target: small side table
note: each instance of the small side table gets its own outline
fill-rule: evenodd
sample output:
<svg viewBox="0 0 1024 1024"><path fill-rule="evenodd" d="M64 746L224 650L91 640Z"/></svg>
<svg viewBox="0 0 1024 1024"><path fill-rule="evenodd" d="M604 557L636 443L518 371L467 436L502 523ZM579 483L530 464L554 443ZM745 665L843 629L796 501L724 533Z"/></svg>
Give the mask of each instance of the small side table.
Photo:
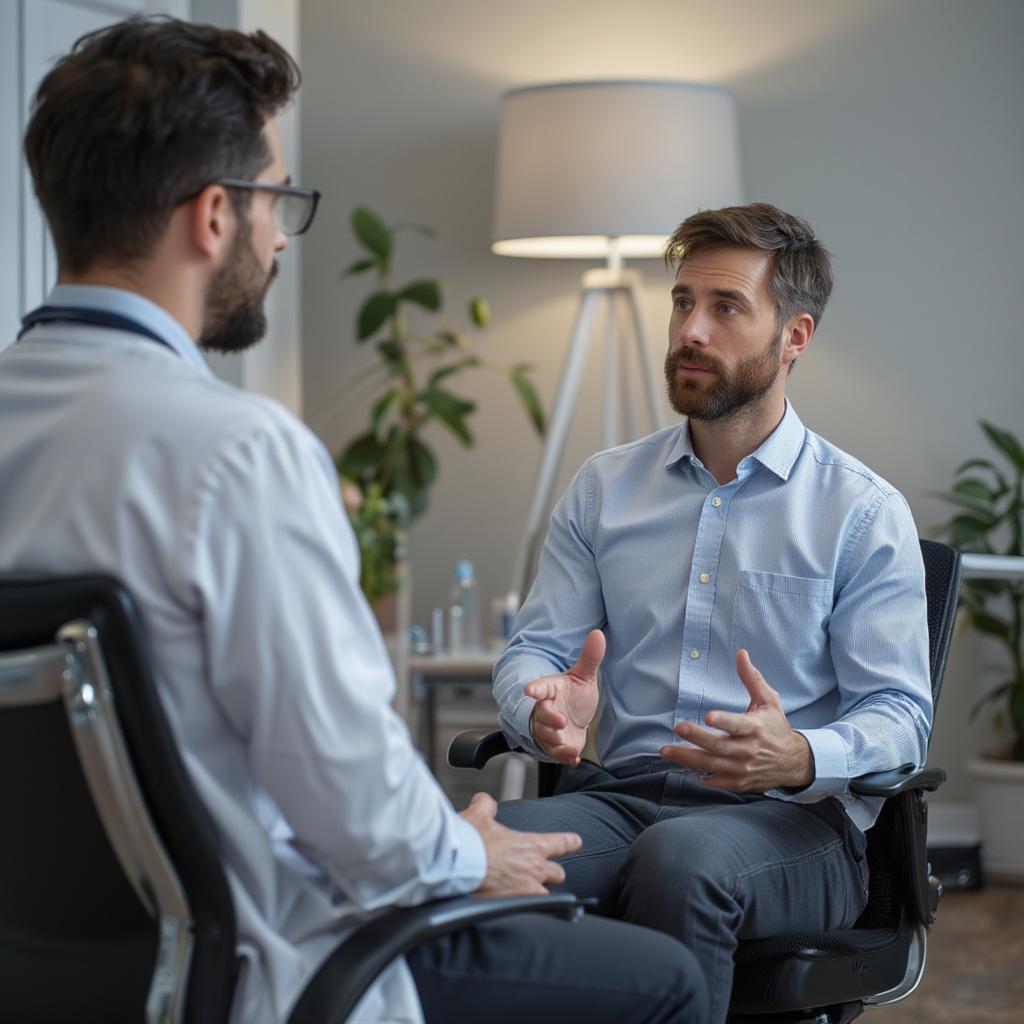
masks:
<svg viewBox="0 0 1024 1024"><path fill-rule="evenodd" d="M427 762L432 771L436 771L436 695L438 687L454 684L470 684L490 685L492 669L501 651L488 649L482 649L464 654L409 655L407 663L413 699L423 707L423 722L418 724Z"/></svg>

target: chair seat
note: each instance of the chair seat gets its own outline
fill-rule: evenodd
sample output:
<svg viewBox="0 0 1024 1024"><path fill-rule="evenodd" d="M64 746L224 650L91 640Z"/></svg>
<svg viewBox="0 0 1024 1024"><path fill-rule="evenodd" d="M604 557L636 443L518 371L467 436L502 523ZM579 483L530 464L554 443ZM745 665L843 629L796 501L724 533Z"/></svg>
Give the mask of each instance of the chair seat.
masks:
<svg viewBox="0 0 1024 1024"><path fill-rule="evenodd" d="M859 1001L894 988L904 980L915 932L913 925L903 919L897 926L886 928L854 928L823 934L794 934L741 944L736 955L736 969L731 1007L733 1013L772 1012Z"/></svg>

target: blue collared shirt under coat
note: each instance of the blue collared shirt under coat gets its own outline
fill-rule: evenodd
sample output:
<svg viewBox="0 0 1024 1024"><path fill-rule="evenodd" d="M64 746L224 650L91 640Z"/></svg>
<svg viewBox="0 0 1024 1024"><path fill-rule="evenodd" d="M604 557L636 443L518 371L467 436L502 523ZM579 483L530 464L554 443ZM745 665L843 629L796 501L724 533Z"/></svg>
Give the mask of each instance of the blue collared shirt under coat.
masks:
<svg viewBox="0 0 1024 1024"><path fill-rule="evenodd" d="M735 671L735 652L743 647L781 698L789 722L807 738L814 756L816 780L804 791L770 791L771 796L802 801L838 796L859 828L873 824L880 801L856 798L848 792L848 780L862 773L924 763L932 716L924 574L917 533L908 506L899 492L865 466L804 427L789 403L782 422L758 449L739 463L736 479L721 486L694 453L686 422L592 457L585 463L553 512L535 583L514 625L513 638L495 668L495 691L503 727L511 740L539 754L528 733L533 701L522 693L527 681L571 668L590 629L603 628L607 637L597 749L602 762L611 769L659 756L661 745L681 742L672 730L680 722L702 723L709 710L745 712L750 697Z"/></svg>

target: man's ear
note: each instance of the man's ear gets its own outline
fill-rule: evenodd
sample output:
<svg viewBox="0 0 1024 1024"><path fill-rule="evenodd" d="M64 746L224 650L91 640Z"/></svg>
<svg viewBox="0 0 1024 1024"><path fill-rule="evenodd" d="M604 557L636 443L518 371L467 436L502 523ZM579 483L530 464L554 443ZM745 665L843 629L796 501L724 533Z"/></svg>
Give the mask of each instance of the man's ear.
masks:
<svg viewBox="0 0 1024 1024"><path fill-rule="evenodd" d="M190 205L191 213L189 227L192 242L203 255L219 266L229 249L237 223L237 218L225 188L212 183L202 191Z"/></svg>
<svg viewBox="0 0 1024 1024"><path fill-rule="evenodd" d="M815 330L815 323L813 317L808 313L802 313L793 318L787 326L784 333L783 358L783 364L792 363L808 346Z"/></svg>

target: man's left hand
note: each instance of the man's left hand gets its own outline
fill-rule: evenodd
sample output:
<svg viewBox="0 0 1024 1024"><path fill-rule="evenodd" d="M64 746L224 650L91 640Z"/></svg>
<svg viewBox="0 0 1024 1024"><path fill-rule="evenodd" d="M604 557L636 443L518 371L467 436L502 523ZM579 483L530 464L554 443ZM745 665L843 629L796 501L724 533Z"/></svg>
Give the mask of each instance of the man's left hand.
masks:
<svg viewBox="0 0 1024 1024"><path fill-rule="evenodd" d="M682 766L707 772L701 782L709 787L741 792L758 793L780 787L805 788L814 780L813 754L805 737L790 727L783 710L781 700L752 662L747 651L741 648L736 657L736 671L751 697L747 712L740 714L714 710L704 718L707 725L722 732L714 732L692 723L681 723L675 727L675 733L696 746L667 745L661 748L662 757Z"/></svg>

